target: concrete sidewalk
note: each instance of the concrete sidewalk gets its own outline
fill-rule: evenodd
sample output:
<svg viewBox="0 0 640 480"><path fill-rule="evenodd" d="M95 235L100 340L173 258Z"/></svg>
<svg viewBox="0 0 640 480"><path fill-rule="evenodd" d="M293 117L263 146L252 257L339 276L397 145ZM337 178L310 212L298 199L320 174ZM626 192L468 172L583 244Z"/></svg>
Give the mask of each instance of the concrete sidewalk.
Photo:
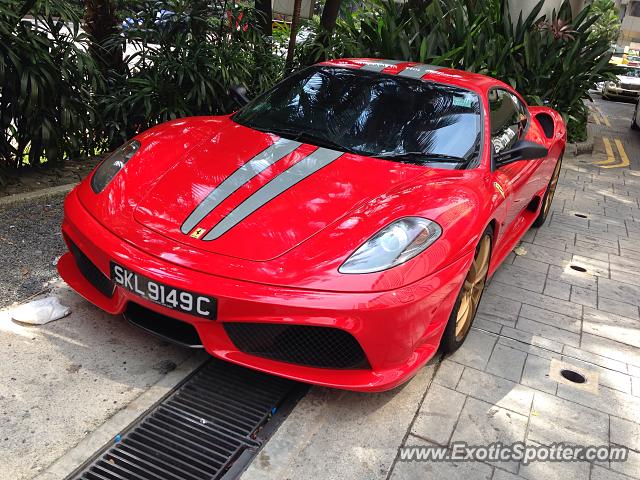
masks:
<svg viewBox="0 0 640 480"><path fill-rule="evenodd" d="M640 478L640 171L627 168L603 168L595 162L607 160L600 138L596 137L597 152L592 157L566 157L551 216L544 227L527 232L518 255L512 254L494 276L484 296L474 327L462 348L440 364L435 360L402 389L371 396L313 388L244 474L244 480L265 478L454 479L615 479ZM528 445L549 445L555 442L584 445L618 445L630 448L627 462L535 462L525 466L517 463L451 462L407 462L396 459L400 445L449 445L454 441L464 441L471 445L524 442ZM582 386L563 379L558 372L563 367L587 376L588 382ZM624 138L630 156L637 158L639 138ZM617 125L626 136L627 126Z"/></svg>

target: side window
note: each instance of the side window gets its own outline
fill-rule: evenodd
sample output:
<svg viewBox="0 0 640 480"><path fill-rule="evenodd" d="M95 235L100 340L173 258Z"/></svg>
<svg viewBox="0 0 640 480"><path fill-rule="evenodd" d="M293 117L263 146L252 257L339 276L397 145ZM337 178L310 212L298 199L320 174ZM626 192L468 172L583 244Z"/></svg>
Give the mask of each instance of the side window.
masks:
<svg viewBox="0 0 640 480"><path fill-rule="evenodd" d="M523 136L528 120L525 106L512 94L504 90L496 89L491 89L488 96L490 111L491 141L495 152L497 153L510 148Z"/></svg>

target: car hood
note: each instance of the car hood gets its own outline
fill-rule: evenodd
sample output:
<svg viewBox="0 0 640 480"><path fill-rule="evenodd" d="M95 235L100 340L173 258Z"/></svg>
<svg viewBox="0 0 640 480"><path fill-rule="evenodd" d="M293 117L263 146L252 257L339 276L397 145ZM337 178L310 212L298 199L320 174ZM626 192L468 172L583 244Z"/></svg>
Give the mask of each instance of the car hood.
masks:
<svg viewBox="0 0 640 480"><path fill-rule="evenodd" d="M247 260L265 261L277 258L329 226L358 206L425 172L424 168L369 158L296 142L244 127L226 119L214 131L204 134L202 140L161 173L136 204L133 215L136 222L164 236L197 249ZM154 163L152 158L139 158L138 162Z"/></svg>

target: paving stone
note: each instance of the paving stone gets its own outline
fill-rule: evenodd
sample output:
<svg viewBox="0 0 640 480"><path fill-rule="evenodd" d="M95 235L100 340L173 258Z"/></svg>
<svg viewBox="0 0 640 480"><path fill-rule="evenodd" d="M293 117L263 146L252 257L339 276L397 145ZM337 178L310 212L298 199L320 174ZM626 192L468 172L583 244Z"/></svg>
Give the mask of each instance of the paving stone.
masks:
<svg viewBox="0 0 640 480"><path fill-rule="evenodd" d="M579 346L580 340L580 336L579 334L539 322L528 319L521 316L516 324L516 329L557 341L567 345Z"/></svg>
<svg viewBox="0 0 640 480"><path fill-rule="evenodd" d="M393 470L390 476L390 480L442 479L459 479L490 480L493 473L493 467L483 463L477 462L437 462L415 461L411 462L405 461L398 461L395 465ZM385 476L381 474L381 479Z"/></svg>
<svg viewBox="0 0 640 480"><path fill-rule="evenodd" d="M569 300L571 293L571 286L570 284L550 279L547 278L543 293L550 296L564 300Z"/></svg>
<svg viewBox="0 0 640 480"><path fill-rule="evenodd" d="M521 309L520 316L532 320L566 330L576 333L579 333L581 329L581 321L575 318L540 308L524 304Z"/></svg>
<svg viewBox="0 0 640 480"><path fill-rule="evenodd" d="M592 335L588 333L583 333L581 341L581 347L582 349L593 353L638 367L640 367L640 350L634 347L611 340L603 337Z"/></svg>
<svg viewBox="0 0 640 480"><path fill-rule="evenodd" d="M557 383L549 377L550 359L539 357L535 355L529 354L526 360L522 377L521 384L539 390L552 394L555 394L557 389Z"/></svg>
<svg viewBox="0 0 640 480"><path fill-rule="evenodd" d="M499 334L502 328L502 324L494 321L495 316L490 319L482 315L476 315L473 321L473 327L477 329L484 330L492 333Z"/></svg>
<svg viewBox="0 0 640 480"><path fill-rule="evenodd" d="M503 345L499 344L495 346L487 366L486 371L500 377L506 378L515 382L519 382L522 374L524 364L527 354L519 350Z"/></svg>
<svg viewBox="0 0 640 480"><path fill-rule="evenodd" d="M571 260L571 254L559 249L551 248L548 246L543 246L529 243L524 246L527 250L526 258L553 265L558 265Z"/></svg>
<svg viewBox="0 0 640 480"><path fill-rule="evenodd" d="M547 278L593 290L597 290L597 277L589 272L585 273L576 271L570 268L573 263L568 262L562 266L551 265ZM583 266L584 268L588 268L586 264L579 265L576 261L575 265Z"/></svg>
<svg viewBox="0 0 640 480"><path fill-rule="evenodd" d="M569 356L563 356L562 359L565 362L595 373L597 373L599 384L618 390L625 393L631 393L631 377L627 374L605 368Z"/></svg>
<svg viewBox="0 0 640 480"><path fill-rule="evenodd" d="M434 443L447 446L448 443L466 399L466 396L451 389L436 384L432 384L429 389L427 394L415 420L411 428L411 433Z"/></svg>
<svg viewBox="0 0 640 480"><path fill-rule="evenodd" d="M524 478L518 475L496 468L493 475L492 480L520 480Z"/></svg>
<svg viewBox="0 0 640 480"><path fill-rule="evenodd" d="M534 272L542 273L546 274L549 268L549 264L530 259L525 256L516 256L513 262L513 265L519 268Z"/></svg>
<svg viewBox="0 0 640 480"><path fill-rule="evenodd" d="M625 317L612 313L605 312L587 307L584 307L583 331L591 334L596 335L623 343L629 345L640 348L640 320Z"/></svg>
<svg viewBox="0 0 640 480"><path fill-rule="evenodd" d="M566 480L583 480L588 479L591 466L586 462L533 462L529 464L520 466L519 475L529 480L555 480L559 479Z"/></svg>
<svg viewBox="0 0 640 480"><path fill-rule="evenodd" d="M582 445L597 445L608 444L609 428L609 416L604 413L546 393L536 391L533 402L532 411L529 421L529 426L527 438L543 445L548 445L561 442Z"/></svg>
<svg viewBox="0 0 640 480"><path fill-rule="evenodd" d="M624 316L630 318L640 319L638 306L631 304L623 302L613 300L606 298L602 297L598 299L597 306L598 309L604 311Z"/></svg>
<svg viewBox="0 0 640 480"><path fill-rule="evenodd" d="M600 366L608 369L626 374L628 371L627 364L623 362L609 358L577 348L569 346L564 346L563 351L565 357L578 359L582 361Z"/></svg>
<svg viewBox="0 0 640 480"><path fill-rule="evenodd" d="M448 358L451 360L461 364L483 369L486 368L490 355L497 340L497 336L472 328L463 345L453 354Z"/></svg>
<svg viewBox="0 0 640 480"><path fill-rule="evenodd" d="M572 285L571 290L571 295L570 300L572 302L580 304L584 306L597 307L598 298L596 290L582 287L574 285Z"/></svg>
<svg viewBox="0 0 640 480"><path fill-rule="evenodd" d="M438 365L436 374L433 381L443 386L453 389L455 389L464 369L463 365L454 362L448 359L445 359Z"/></svg>
<svg viewBox="0 0 640 480"><path fill-rule="evenodd" d="M629 394L600 385L597 396L583 390L577 389L569 385L559 384L557 394L560 397L591 408L632 421L640 422L640 399Z"/></svg>
<svg viewBox="0 0 640 480"><path fill-rule="evenodd" d="M616 444L626 446L632 449L640 451L640 424L614 416L610 416L610 441Z"/></svg>
<svg viewBox="0 0 640 480"><path fill-rule="evenodd" d="M468 398L463 408L451 439L452 442L466 442L471 445L488 445L495 442L500 442L507 445L516 442L524 442L527 425L527 416L518 414L483 401L472 398ZM518 469L518 462L499 462L500 467L516 473Z"/></svg>
<svg viewBox="0 0 640 480"><path fill-rule="evenodd" d="M513 300L493 294L486 290L478 308L478 314L485 316L491 320L499 323L516 325L515 324L522 304L518 301ZM497 317L505 320L492 319L492 317Z"/></svg>
<svg viewBox="0 0 640 480"><path fill-rule="evenodd" d="M640 478L640 453L630 450L629 449L627 461L621 462L610 462L610 468L615 471L617 471L636 479Z"/></svg>
<svg viewBox="0 0 640 480"><path fill-rule="evenodd" d="M580 319L582 316L582 306L577 304L527 290L498 282L492 282L487 291L495 295L523 303L535 306Z"/></svg>
<svg viewBox="0 0 640 480"><path fill-rule="evenodd" d="M561 353L563 348L563 344L559 342L534 334L504 326L501 332L501 338L504 337L519 341L528 344L547 350L550 352Z"/></svg>
<svg viewBox="0 0 640 480"><path fill-rule="evenodd" d="M619 301L636 305L640 305L640 285L633 285L615 280L610 279L600 278L598 282L598 292L599 296Z"/></svg>
<svg viewBox="0 0 640 480"><path fill-rule="evenodd" d="M593 465L590 480L629 480L629 477L597 465Z"/></svg>
<svg viewBox="0 0 640 480"><path fill-rule="evenodd" d="M631 387L632 391L631 392L633 396L640 397L640 378L636 377L631 377L631 381L632 385Z"/></svg>
<svg viewBox="0 0 640 480"><path fill-rule="evenodd" d="M534 391L527 387L493 375L470 368L465 368L456 390L460 392L510 410L512 410L523 415L528 415L533 397Z"/></svg>
<svg viewBox="0 0 640 480"><path fill-rule="evenodd" d="M533 291L539 293L543 291L546 278L546 273L537 272L511 265L502 265L493 277L496 282L500 282Z"/></svg>
<svg viewBox="0 0 640 480"><path fill-rule="evenodd" d="M552 351L544 348L507 337L503 334L499 337L498 344L506 345L524 352L532 354L542 358L550 359L555 358L560 359L561 356L559 352ZM532 336L516 330L512 332L517 332L523 336L527 336L532 339ZM562 350L562 345L558 344L560 350ZM546 341L548 339L542 339Z"/></svg>

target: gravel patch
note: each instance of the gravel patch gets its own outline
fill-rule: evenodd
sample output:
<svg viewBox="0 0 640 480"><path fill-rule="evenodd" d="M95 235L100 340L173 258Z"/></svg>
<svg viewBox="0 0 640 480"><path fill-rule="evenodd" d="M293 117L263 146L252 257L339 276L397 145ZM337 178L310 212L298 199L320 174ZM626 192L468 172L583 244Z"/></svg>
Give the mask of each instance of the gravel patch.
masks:
<svg viewBox="0 0 640 480"><path fill-rule="evenodd" d="M55 265L58 257L66 251L60 228L62 218L64 196L44 199L0 209L0 309L18 302L47 289L52 280L56 279L58 275Z"/></svg>

